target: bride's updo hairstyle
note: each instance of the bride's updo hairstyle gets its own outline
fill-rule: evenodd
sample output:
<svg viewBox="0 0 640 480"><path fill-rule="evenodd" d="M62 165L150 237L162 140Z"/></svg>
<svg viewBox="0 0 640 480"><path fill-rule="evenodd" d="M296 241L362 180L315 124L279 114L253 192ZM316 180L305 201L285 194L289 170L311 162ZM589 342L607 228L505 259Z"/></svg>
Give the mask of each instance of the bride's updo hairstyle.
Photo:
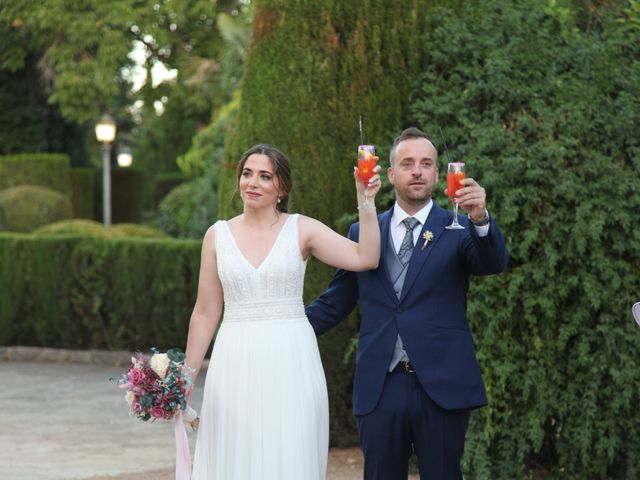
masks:
<svg viewBox="0 0 640 480"><path fill-rule="evenodd" d="M243 169L247 159L254 154L261 154L266 156L270 159L274 172L274 176L279 180L280 200L276 205L276 210L284 213L288 212L288 203L289 195L292 189L293 183L291 173L290 161L287 156L275 147L268 144L257 144L242 154L237 167L237 185L239 184Z"/></svg>

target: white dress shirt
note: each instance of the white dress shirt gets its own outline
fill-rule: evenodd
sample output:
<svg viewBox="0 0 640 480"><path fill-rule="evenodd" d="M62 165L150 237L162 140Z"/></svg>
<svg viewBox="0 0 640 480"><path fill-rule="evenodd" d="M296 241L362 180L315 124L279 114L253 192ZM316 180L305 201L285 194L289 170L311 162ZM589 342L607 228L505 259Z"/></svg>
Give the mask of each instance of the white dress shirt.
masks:
<svg viewBox="0 0 640 480"><path fill-rule="evenodd" d="M413 242L415 246L419 238L422 229L431 210L434 202L430 200L425 206L413 215L409 215L399 206L397 202L395 203L390 225L390 233L392 237L393 244L396 252L398 252L406 233L406 228L402 221L406 218L412 216L417 219L419 223L413 230ZM489 224L479 227L474 226L479 237L483 237L489 234Z"/></svg>

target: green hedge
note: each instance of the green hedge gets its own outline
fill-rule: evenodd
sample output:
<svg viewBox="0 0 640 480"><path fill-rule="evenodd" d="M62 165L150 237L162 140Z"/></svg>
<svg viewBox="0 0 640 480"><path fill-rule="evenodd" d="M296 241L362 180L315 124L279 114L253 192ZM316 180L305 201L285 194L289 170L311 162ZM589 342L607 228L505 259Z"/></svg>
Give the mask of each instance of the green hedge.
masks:
<svg viewBox="0 0 640 480"><path fill-rule="evenodd" d="M12 234L0 234L0 345L16 344L66 348L145 349L154 346L162 349L174 346L184 347L191 311L195 302L200 256L200 242L171 240L87 237L66 235L44 236Z"/></svg>
<svg viewBox="0 0 640 480"><path fill-rule="evenodd" d="M473 413L465 453L466 479L528 479L545 470L554 479L640 479L640 333L631 316L631 305L640 299L640 231L637 227L640 195L640 9L630 9L631 2L574 3L502 0L483 2L481 8L456 11L437 9L422 41L431 46L422 80L414 92L413 112L417 121L439 141L439 126L445 129L452 158L467 161L467 174L479 180L487 190L488 206L505 233L512 256L507 274L475 281L469 293L469 312L489 397L489 407ZM441 154L441 173L447 162Z"/></svg>
<svg viewBox="0 0 640 480"><path fill-rule="evenodd" d="M71 204L67 196L48 188L31 185L22 185L0 191L0 231L29 232L43 225L60 220L71 218Z"/></svg>
<svg viewBox="0 0 640 480"><path fill-rule="evenodd" d="M92 168L72 168L70 171L71 197L73 216L74 218L95 219L95 192L96 170Z"/></svg>
<svg viewBox="0 0 640 480"><path fill-rule="evenodd" d="M143 195L143 175L142 171L131 168L114 168L111 173L112 177L112 219L113 223L136 223L140 221Z"/></svg>
<svg viewBox="0 0 640 480"><path fill-rule="evenodd" d="M43 186L57 191L65 195L70 195L71 189L69 174L70 168L70 158L65 154L39 153L25 153L21 154L0 156L0 190L25 184Z"/></svg>

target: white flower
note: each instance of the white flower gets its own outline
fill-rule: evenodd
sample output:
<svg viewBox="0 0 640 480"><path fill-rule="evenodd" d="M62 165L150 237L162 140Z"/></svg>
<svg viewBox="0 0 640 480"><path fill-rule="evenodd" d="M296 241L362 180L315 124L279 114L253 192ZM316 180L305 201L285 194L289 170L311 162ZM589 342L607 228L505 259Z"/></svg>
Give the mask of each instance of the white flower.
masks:
<svg viewBox="0 0 640 480"><path fill-rule="evenodd" d="M125 398L129 406L130 407L131 407L134 397L134 395L132 391L127 391Z"/></svg>
<svg viewBox="0 0 640 480"><path fill-rule="evenodd" d="M421 251L423 251L427 245L434 237L432 232L428 230L423 233L422 237L424 240L423 246L421 247Z"/></svg>
<svg viewBox="0 0 640 480"><path fill-rule="evenodd" d="M132 367L137 369L141 369L142 365L140 361L135 357L131 357Z"/></svg>
<svg viewBox="0 0 640 480"><path fill-rule="evenodd" d="M151 358L149 363L151 367L154 371L160 378L164 378L169 364L169 359L166 353L155 353Z"/></svg>

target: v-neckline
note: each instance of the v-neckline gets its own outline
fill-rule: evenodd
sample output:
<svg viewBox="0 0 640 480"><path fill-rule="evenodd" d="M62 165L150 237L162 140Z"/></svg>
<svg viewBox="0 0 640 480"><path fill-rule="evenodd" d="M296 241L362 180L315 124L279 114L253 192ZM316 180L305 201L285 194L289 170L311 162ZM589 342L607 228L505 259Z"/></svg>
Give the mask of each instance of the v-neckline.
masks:
<svg viewBox="0 0 640 480"><path fill-rule="evenodd" d="M225 223L232 242L235 248L243 260L253 271L257 271L267 262L278 243L289 221L293 215L291 213L284 222L278 233L274 242L267 254L257 267L252 264L247 258L242 251L237 243L233 233L230 228L228 221Z"/></svg>

